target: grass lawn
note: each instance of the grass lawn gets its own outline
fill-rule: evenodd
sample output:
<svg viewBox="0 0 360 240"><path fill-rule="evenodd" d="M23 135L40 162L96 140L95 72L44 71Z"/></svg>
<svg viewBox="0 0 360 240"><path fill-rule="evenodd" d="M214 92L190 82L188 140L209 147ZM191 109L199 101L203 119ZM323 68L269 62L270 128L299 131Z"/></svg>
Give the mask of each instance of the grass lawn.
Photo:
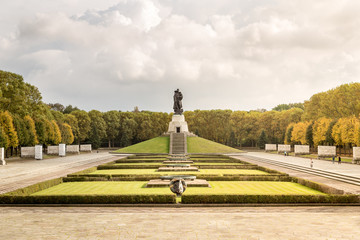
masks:
<svg viewBox="0 0 360 240"><path fill-rule="evenodd" d="M187 140L187 147L188 153L229 153L242 152L240 150L223 145L200 137L188 137Z"/></svg>
<svg viewBox="0 0 360 240"><path fill-rule="evenodd" d="M208 195L206 194L222 195L226 194L253 195L327 195L323 193L304 186L296 183L288 182L278 182L258 181L260 182L252 181L210 181L211 188L201 188L199 187L187 188L183 195L200 194Z"/></svg>
<svg viewBox="0 0 360 240"><path fill-rule="evenodd" d="M190 175L209 174L214 175L233 174L240 175L238 174L245 175L267 175L268 173L259 170L247 169L201 169L198 171L164 171L158 172L157 169L106 169L104 170L98 170L90 173L88 174L93 174L116 175L153 175L151 174L158 175Z"/></svg>
<svg viewBox="0 0 360 240"><path fill-rule="evenodd" d="M169 153L169 137L158 137L133 145L120 149L114 152L123 153Z"/></svg>
<svg viewBox="0 0 360 240"><path fill-rule="evenodd" d="M137 194L145 195L154 194L161 195L165 195L172 194L168 188L143 188L147 182L131 181L133 182L71 182L63 183L47 189L37 192L31 195L88 195L92 194L99 195L113 194L126 195L139 195Z"/></svg>
<svg viewBox="0 0 360 240"><path fill-rule="evenodd" d="M184 194L189 195L193 194L216 195L227 195L231 194L248 195L325 195L325 194L298 184L289 182L256 182L252 181L248 182L244 181L231 181L227 182L219 181L210 181L211 188L203 187L191 187L187 188ZM135 182L73 182L63 183L47 189L37 192L31 195L105 195L109 194L130 195L147 195L151 194L164 195L172 194L169 188L145 188L146 181L137 181Z"/></svg>

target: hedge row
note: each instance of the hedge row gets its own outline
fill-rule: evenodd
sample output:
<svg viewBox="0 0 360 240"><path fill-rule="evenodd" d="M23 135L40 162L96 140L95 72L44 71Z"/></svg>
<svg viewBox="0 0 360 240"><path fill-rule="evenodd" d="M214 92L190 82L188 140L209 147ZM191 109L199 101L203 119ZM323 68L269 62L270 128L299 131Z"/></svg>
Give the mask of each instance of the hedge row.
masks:
<svg viewBox="0 0 360 240"><path fill-rule="evenodd" d="M245 164L247 165L193 165L200 169L257 169L259 168L255 165L251 165Z"/></svg>
<svg viewBox="0 0 360 240"><path fill-rule="evenodd" d="M97 170L112 169L159 169L157 168L162 167L166 165L158 164L160 165L102 165L98 166Z"/></svg>
<svg viewBox="0 0 360 240"><path fill-rule="evenodd" d="M291 181L302 185L313 189L327 194L335 194L340 195L344 194L344 191L322 184L307 180L299 178L293 177L291 177Z"/></svg>
<svg viewBox="0 0 360 240"><path fill-rule="evenodd" d="M176 203L176 198L174 194L168 195L79 195L39 196L5 196L7 195L0 196L0 204L154 204L152 203L163 204Z"/></svg>
<svg viewBox="0 0 360 240"><path fill-rule="evenodd" d="M168 159L159 160L155 160L151 159L147 160L141 159L143 160L136 160L122 159L124 160L120 159L122 160L116 160L115 163L152 163L156 162L157 163L161 163L166 160Z"/></svg>
<svg viewBox="0 0 360 240"><path fill-rule="evenodd" d="M229 176L207 175L198 175L196 179L205 179L208 181L277 181L288 182L293 181L291 177L284 175L241 175L235 176L227 175ZM63 178L63 182L73 182L96 181L148 181L154 179L159 179L161 175L130 175L116 176L104 175L98 176L89 175L85 176L74 176Z"/></svg>
<svg viewBox="0 0 360 240"><path fill-rule="evenodd" d="M18 189L14 191L3 194L3 195L14 196L26 196L34 193L54 186L59 184L63 182L62 179L63 178L55 178L57 179L53 179L35 184L24 188Z"/></svg>
<svg viewBox="0 0 360 240"><path fill-rule="evenodd" d="M92 167L78 172L72 173L72 175L76 175L87 174L93 172L97 170L97 169L96 165L95 167Z"/></svg>
<svg viewBox="0 0 360 240"><path fill-rule="evenodd" d="M360 201L358 195L188 195L184 194L181 200L183 204L243 204L267 204L282 203L280 204L289 203L359 203Z"/></svg>
<svg viewBox="0 0 360 240"><path fill-rule="evenodd" d="M238 160L231 160L233 159L222 160L214 159L216 160L208 159L191 159L193 158L189 159L192 160L194 162L200 162L217 163L235 163L250 164L245 162Z"/></svg>
<svg viewBox="0 0 360 240"><path fill-rule="evenodd" d="M157 154L153 155L133 155L126 157L129 159L139 159L154 158L166 158L168 154L158 155L160 154Z"/></svg>

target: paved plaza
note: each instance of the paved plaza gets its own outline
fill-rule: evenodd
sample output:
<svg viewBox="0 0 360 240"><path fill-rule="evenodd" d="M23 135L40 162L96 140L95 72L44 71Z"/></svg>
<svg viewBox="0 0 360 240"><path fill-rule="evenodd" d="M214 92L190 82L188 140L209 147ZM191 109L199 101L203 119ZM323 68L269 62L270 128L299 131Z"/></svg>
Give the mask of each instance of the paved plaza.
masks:
<svg viewBox="0 0 360 240"><path fill-rule="evenodd" d="M174 207L29 207L0 207L0 239L47 239L117 239L121 240L142 239L207 239L211 240L222 239L316 239L360 239L360 207L355 206L297 207L201 207L194 208L186 207L178 208ZM0 186L3 192L35 182L58 177L93 166L121 158L108 153L91 153L39 161L33 160L26 160L11 162L7 165L0 167ZM338 170L349 174L357 174L358 166L345 164L333 166L331 162L315 160L314 167L333 167L333 172ZM282 161L291 161L306 165L309 160L300 158L286 157L279 155L260 153L245 153L255 156ZM350 188L347 184L286 169L278 169L286 171L291 174L327 182L343 189ZM352 191L358 191L360 187L354 186ZM281 167L270 167L276 169Z"/></svg>
<svg viewBox="0 0 360 240"><path fill-rule="evenodd" d="M92 207L86 208L81 207L77 208L67 207L44 208L2 207L0 211L1 218L0 225L0 239L42 239L51 240L59 239L94 240L107 239L130 240L140 239L223 240L227 239L256 240L262 239L271 240L288 239L311 240L315 239L334 240L359 239L360 233L360 207L298 207L214 208L103 208Z"/></svg>

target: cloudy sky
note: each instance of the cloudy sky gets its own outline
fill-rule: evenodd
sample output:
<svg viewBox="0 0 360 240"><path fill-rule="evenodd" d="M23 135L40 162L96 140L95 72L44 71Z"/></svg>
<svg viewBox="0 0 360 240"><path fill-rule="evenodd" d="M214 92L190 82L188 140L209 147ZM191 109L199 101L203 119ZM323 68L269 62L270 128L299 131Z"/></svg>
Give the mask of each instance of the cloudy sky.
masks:
<svg viewBox="0 0 360 240"><path fill-rule="evenodd" d="M261 108L270 109L281 103L303 102L315 93L333 88L344 83L360 81L360 1L350 0L198 0L46 0L0 0L0 69L21 74L26 81L38 87L42 94L44 102L68 104L87 110L95 109L103 111L114 110L131 111L136 105L141 110L171 112L173 91L178 88L182 91L184 110L205 109L219 109L248 110Z"/></svg>

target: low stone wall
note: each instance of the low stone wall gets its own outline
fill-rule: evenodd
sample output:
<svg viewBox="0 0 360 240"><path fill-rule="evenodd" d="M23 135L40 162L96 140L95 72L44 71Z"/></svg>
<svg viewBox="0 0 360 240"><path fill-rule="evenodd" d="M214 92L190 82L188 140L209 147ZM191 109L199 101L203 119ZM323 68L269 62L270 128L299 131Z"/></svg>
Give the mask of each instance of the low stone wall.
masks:
<svg viewBox="0 0 360 240"><path fill-rule="evenodd" d="M92 150L92 145L90 144L82 144L84 145L80 145L80 152L91 152Z"/></svg>
<svg viewBox="0 0 360 240"><path fill-rule="evenodd" d="M295 155L299 155L310 154L310 149L309 145L295 145L294 149Z"/></svg>
<svg viewBox="0 0 360 240"><path fill-rule="evenodd" d="M0 148L0 165L6 165L5 156L5 152L4 148Z"/></svg>
<svg viewBox="0 0 360 240"><path fill-rule="evenodd" d="M50 155L59 155L59 146L48 146L47 149L47 154Z"/></svg>
<svg viewBox="0 0 360 240"><path fill-rule="evenodd" d="M36 145L35 148L35 159L38 160L42 160L43 158L43 146L41 145Z"/></svg>
<svg viewBox="0 0 360 240"><path fill-rule="evenodd" d="M353 163L360 164L360 147L353 147Z"/></svg>
<svg viewBox="0 0 360 240"><path fill-rule="evenodd" d="M31 158L35 157L35 147L21 147L21 157L25 157L25 158L29 157L33 157Z"/></svg>
<svg viewBox="0 0 360 240"><path fill-rule="evenodd" d="M318 155L319 159L321 157L332 157L336 156L336 146L318 146Z"/></svg>
<svg viewBox="0 0 360 240"><path fill-rule="evenodd" d="M278 153L291 152L291 145L278 144Z"/></svg>
<svg viewBox="0 0 360 240"><path fill-rule="evenodd" d="M66 152L69 153L80 153L79 149L79 145L67 145L66 148Z"/></svg>
<svg viewBox="0 0 360 240"><path fill-rule="evenodd" d="M277 144L265 144L265 151L277 151Z"/></svg>

